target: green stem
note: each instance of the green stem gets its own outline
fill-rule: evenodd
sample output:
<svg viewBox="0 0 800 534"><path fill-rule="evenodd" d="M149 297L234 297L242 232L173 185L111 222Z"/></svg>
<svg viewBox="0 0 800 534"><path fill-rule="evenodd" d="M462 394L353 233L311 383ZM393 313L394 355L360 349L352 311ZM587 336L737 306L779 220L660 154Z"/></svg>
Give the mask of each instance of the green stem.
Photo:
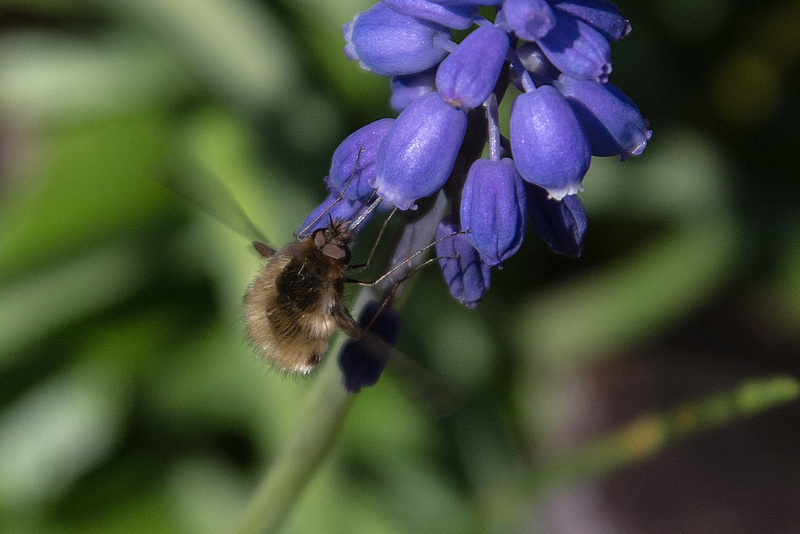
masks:
<svg viewBox="0 0 800 534"><path fill-rule="evenodd" d="M341 383L341 373L335 361L329 361L318 369L316 380L300 412L298 424L275 458L243 515L235 534L257 534L275 532L282 524L330 449L355 396L347 393ZM329 353L328 359L335 359L343 343L343 336L339 336L338 344Z"/></svg>

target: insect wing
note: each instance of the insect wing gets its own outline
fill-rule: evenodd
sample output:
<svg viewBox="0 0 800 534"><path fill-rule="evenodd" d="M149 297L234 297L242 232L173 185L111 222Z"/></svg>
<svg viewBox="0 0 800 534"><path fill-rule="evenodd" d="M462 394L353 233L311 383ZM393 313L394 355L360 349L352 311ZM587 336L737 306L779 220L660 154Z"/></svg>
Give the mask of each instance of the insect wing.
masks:
<svg viewBox="0 0 800 534"><path fill-rule="evenodd" d="M264 243L259 241L253 241L252 243L256 251L263 257L268 259L273 256L276 252L276 250L270 247Z"/></svg>
<svg viewBox="0 0 800 534"><path fill-rule="evenodd" d="M175 176L167 176L155 179L172 192L206 213L235 232L251 240L259 254L267 258L274 254L275 249L267 245L268 240L252 221L227 185L206 173L199 172L194 175L193 179L182 179Z"/></svg>

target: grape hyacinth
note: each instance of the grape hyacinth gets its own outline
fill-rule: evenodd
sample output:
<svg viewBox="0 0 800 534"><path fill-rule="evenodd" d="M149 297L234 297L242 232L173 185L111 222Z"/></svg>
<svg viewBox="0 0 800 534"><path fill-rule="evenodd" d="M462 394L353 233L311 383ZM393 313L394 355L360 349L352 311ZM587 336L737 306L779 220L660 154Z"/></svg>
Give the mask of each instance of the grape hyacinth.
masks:
<svg viewBox="0 0 800 534"><path fill-rule="evenodd" d="M500 266L522 246L528 216L540 237L558 254L579 257L587 218L578 196L592 156L618 156L623 160L642 153L652 133L633 101L607 79L611 71L610 44L628 34L632 28L613 3L606 0L382 0L343 26L346 55L366 69L391 78L391 106L400 113L396 120L382 119L351 135L337 151L327 184L332 195L344 194L351 205L373 193L403 210L415 209L417 201L444 189L451 205L450 214L443 220L437 234L464 230L468 233L437 244L437 255L452 295L469 307L475 306L489 285L490 267ZM516 89L508 125L509 139L501 137L497 108L510 86ZM362 151L353 185L343 188L356 164L355 152ZM465 165L454 165L467 146L474 147ZM471 30L458 44L451 40L452 30ZM477 13L479 8L493 16L493 21Z"/></svg>
<svg viewBox="0 0 800 534"><path fill-rule="evenodd" d="M452 295L467 306L475 307L489 286L491 267L500 267L520 249L529 217L536 232L554 252L575 258L580 255L587 217L578 195L593 156L619 156L621 160L642 153L652 133L633 101L608 80L611 69L610 44L630 33L631 25L609 0L382 0L344 25L345 54L365 69L390 78L392 108L400 114L395 118L376 121L348 137L337 150L327 183L331 195L326 203L342 195L345 205L337 211L352 212L373 195L402 210L416 210L418 201L444 190L450 207L437 229L436 238L463 232L435 244L440 265ZM507 93L512 100L507 140L501 133L498 106ZM467 35L457 43L452 40L454 30Z"/></svg>

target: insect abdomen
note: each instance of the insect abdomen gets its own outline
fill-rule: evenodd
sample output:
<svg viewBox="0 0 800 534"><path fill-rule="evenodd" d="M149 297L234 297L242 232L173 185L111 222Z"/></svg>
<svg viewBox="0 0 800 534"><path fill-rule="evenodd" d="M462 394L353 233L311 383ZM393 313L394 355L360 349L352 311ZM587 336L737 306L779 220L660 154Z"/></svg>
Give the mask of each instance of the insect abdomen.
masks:
<svg viewBox="0 0 800 534"><path fill-rule="evenodd" d="M320 258L309 258L309 254L320 253L316 250L292 250L305 245L301 241L289 245L273 256L250 287L245 295L246 321L251 340L273 365L279 368L296 372L306 373L313 369L326 352L329 340L338 326L331 312L333 306L342 290L344 266L320 264ZM328 262L329 258L322 258L322 262Z"/></svg>

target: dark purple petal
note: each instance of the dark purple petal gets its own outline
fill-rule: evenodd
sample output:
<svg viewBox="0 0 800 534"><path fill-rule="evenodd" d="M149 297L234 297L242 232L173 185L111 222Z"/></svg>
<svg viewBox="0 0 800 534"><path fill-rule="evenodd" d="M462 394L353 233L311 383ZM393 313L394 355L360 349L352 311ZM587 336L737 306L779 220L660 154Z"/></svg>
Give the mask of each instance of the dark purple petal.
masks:
<svg viewBox="0 0 800 534"><path fill-rule="evenodd" d="M560 201L548 197L547 191L529 183L526 187L528 212L535 230L542 240L547 243L553 252L574 258L580 257L583 238L587 225L587 220L584 208L577 195L567 195Z"/></svg>
<svg viewBox="0 0 800 534"><path fill-rule="evenodd" d="M521 39L532 41L542 38L552 30L556 23L555 15L549 3L544 0L505 0L502 9L506 24Z"/></svg>
<svg viewBox="0 0 800 534"><path fill-rule="evenodd" d="M621 39L630 32L631 26L628 20L621 14L616 5L607 0L558 0L553 3L554 7L588 23L600 32L611 42Z"/></svg>
<svg viewBox="0 0 800 534"><path fill-rule="evenodd" d="M510 139L513 156L517 169L523 179L546 189L551 196L558 199L577 192L591 161L591 152L589 143L567 100L552 86L543 86L535 90L518 96L512 106L510 121Z"/></svg>
<svg viewBox="0 0 800 534"><path fill-rule="evenodd" d="M640 155L652 134L634 102L618 88L609 82L604 84L588 81L579 81L567 76L561 76L554 86L567 98L584 129L591 143L592 155L605 156L619 155L623 160L632 155Z"/></svg>
<svg viewBox="0 0 800 534"><path fill-rule="evenodd" d="M339 194L331 194L309 214L300 226L297 232L298 236L302 236L307 235L316 229L328 227L332 218L335 221L348 221L353 220L358 213L365 207L364 202L358 201L352 201L346 198L337 201ZM366 220L368 220L373 215L371 213Z"/></svg>
<svg viewBox="0 0 800 534"><path fill-rule="evenodd" d="M457 47L454 51L441 62L436 73L436 87L444 101L456 107L470 109L481 105L495 87L509 47L508 35L494 26L483 26L470 33Z"/></svg>
<svg viewBox="0 0 800 534"><path fill-rule="evenodd" d="M414 209L416 200L433 194L443 186L451 172L466 130L467 122L466 113L445 104L437 93L428 93L416 100L401 113L384 138L379 147L376 164L376 175L372 185L378 192L379 196L402 209Z"/></svg>
<svg viewBox="0 0 800 534"><path fill-rule="evenodd" d="M370 338L357 341L349 340L339 355L339 365L342 370L345 389L351 393L356 393L362 388L374 385L378 380L390 355L381 353L384 349L388 353L396 342L399 335L400 323L400 316L395 310L385 307L374 321L375 315L380 309L381 304L377 302L369 302L362 311L359 317L359 323L363 329L370 327L364 336L374 336L386 343L374 343Z"/></svg>
<svg viewBox="0 0 800 534"><path fill-rule="evenodd" d="M463 190L460 210L462 227L470 231L466 238L484 257L486 263L492 266L500 264L517 252L521 245L525 234L526 208L525 193L523 182L516 169L513 160L509 159L494 161L487 159L479 159L472 164L468 173Z"/></svg>
<svg viewBox="0 0 800 534"><path fill-rule="evenodd" d="M423 72L409 75L397 76L392 77L390 83L391 98L390 99L390 105L395 111L399 112L403 110L415 100L424 94L435 91L435 75L436 69L430 69Z"/></svg>
<svg viewBox="0 0 800 534"><path fill-rule="evenodd" d="M556 16L556 25L547 35L537 41L546 56L559 70L577 79L606 82L611 71L610 45L607 38L586 23L568 14L555 10Z"/></svg>
<svg viewBox="0 0 800 534"><path fill-rule="evenodd" d="M477 13L478 5L463 5L459 4L445 5L427 0L383 0L383 3L400 13L441 24L450 28L461 30L465 30L472 26L474 17Z"/></svg>
<svg viewBox="0 0 800 534"><path fill-rule="evenodd" d="M343 25L343 33L348 42L344 52L352 59L358 58L363 67L378 74L388 76L407 74L423 71L439 63L448 52L434 43L434 37L449 38L449 31L446 27L397 12L387 6L382 1L366 11L358 14L352 22Z"/></svg>
<svg viewBox="0 0 800 534"><path fill-rule="evenodd" d="M378 120L361 128L346 138L337 148L333 156L329 175L326 179L328 190L333 194L339 194L344 193L344 197L351 200L364 201L374 189L368 182L373 181L375 164L379 144L393 123L395 119L387 118Z"/></svg>
<svg viewBox="0 0 800 534"><path fill-rule="evenodd" d="M490 285L491 268L485 263L480 254L469 242L464 234L458 234L443 240L436 245L436 252L446 282L452 296L470 308L475 308ZM453 217L449 216L440 222L436 234L437 239L443 238L461 230L460 226L453 222Z"/></svg>

